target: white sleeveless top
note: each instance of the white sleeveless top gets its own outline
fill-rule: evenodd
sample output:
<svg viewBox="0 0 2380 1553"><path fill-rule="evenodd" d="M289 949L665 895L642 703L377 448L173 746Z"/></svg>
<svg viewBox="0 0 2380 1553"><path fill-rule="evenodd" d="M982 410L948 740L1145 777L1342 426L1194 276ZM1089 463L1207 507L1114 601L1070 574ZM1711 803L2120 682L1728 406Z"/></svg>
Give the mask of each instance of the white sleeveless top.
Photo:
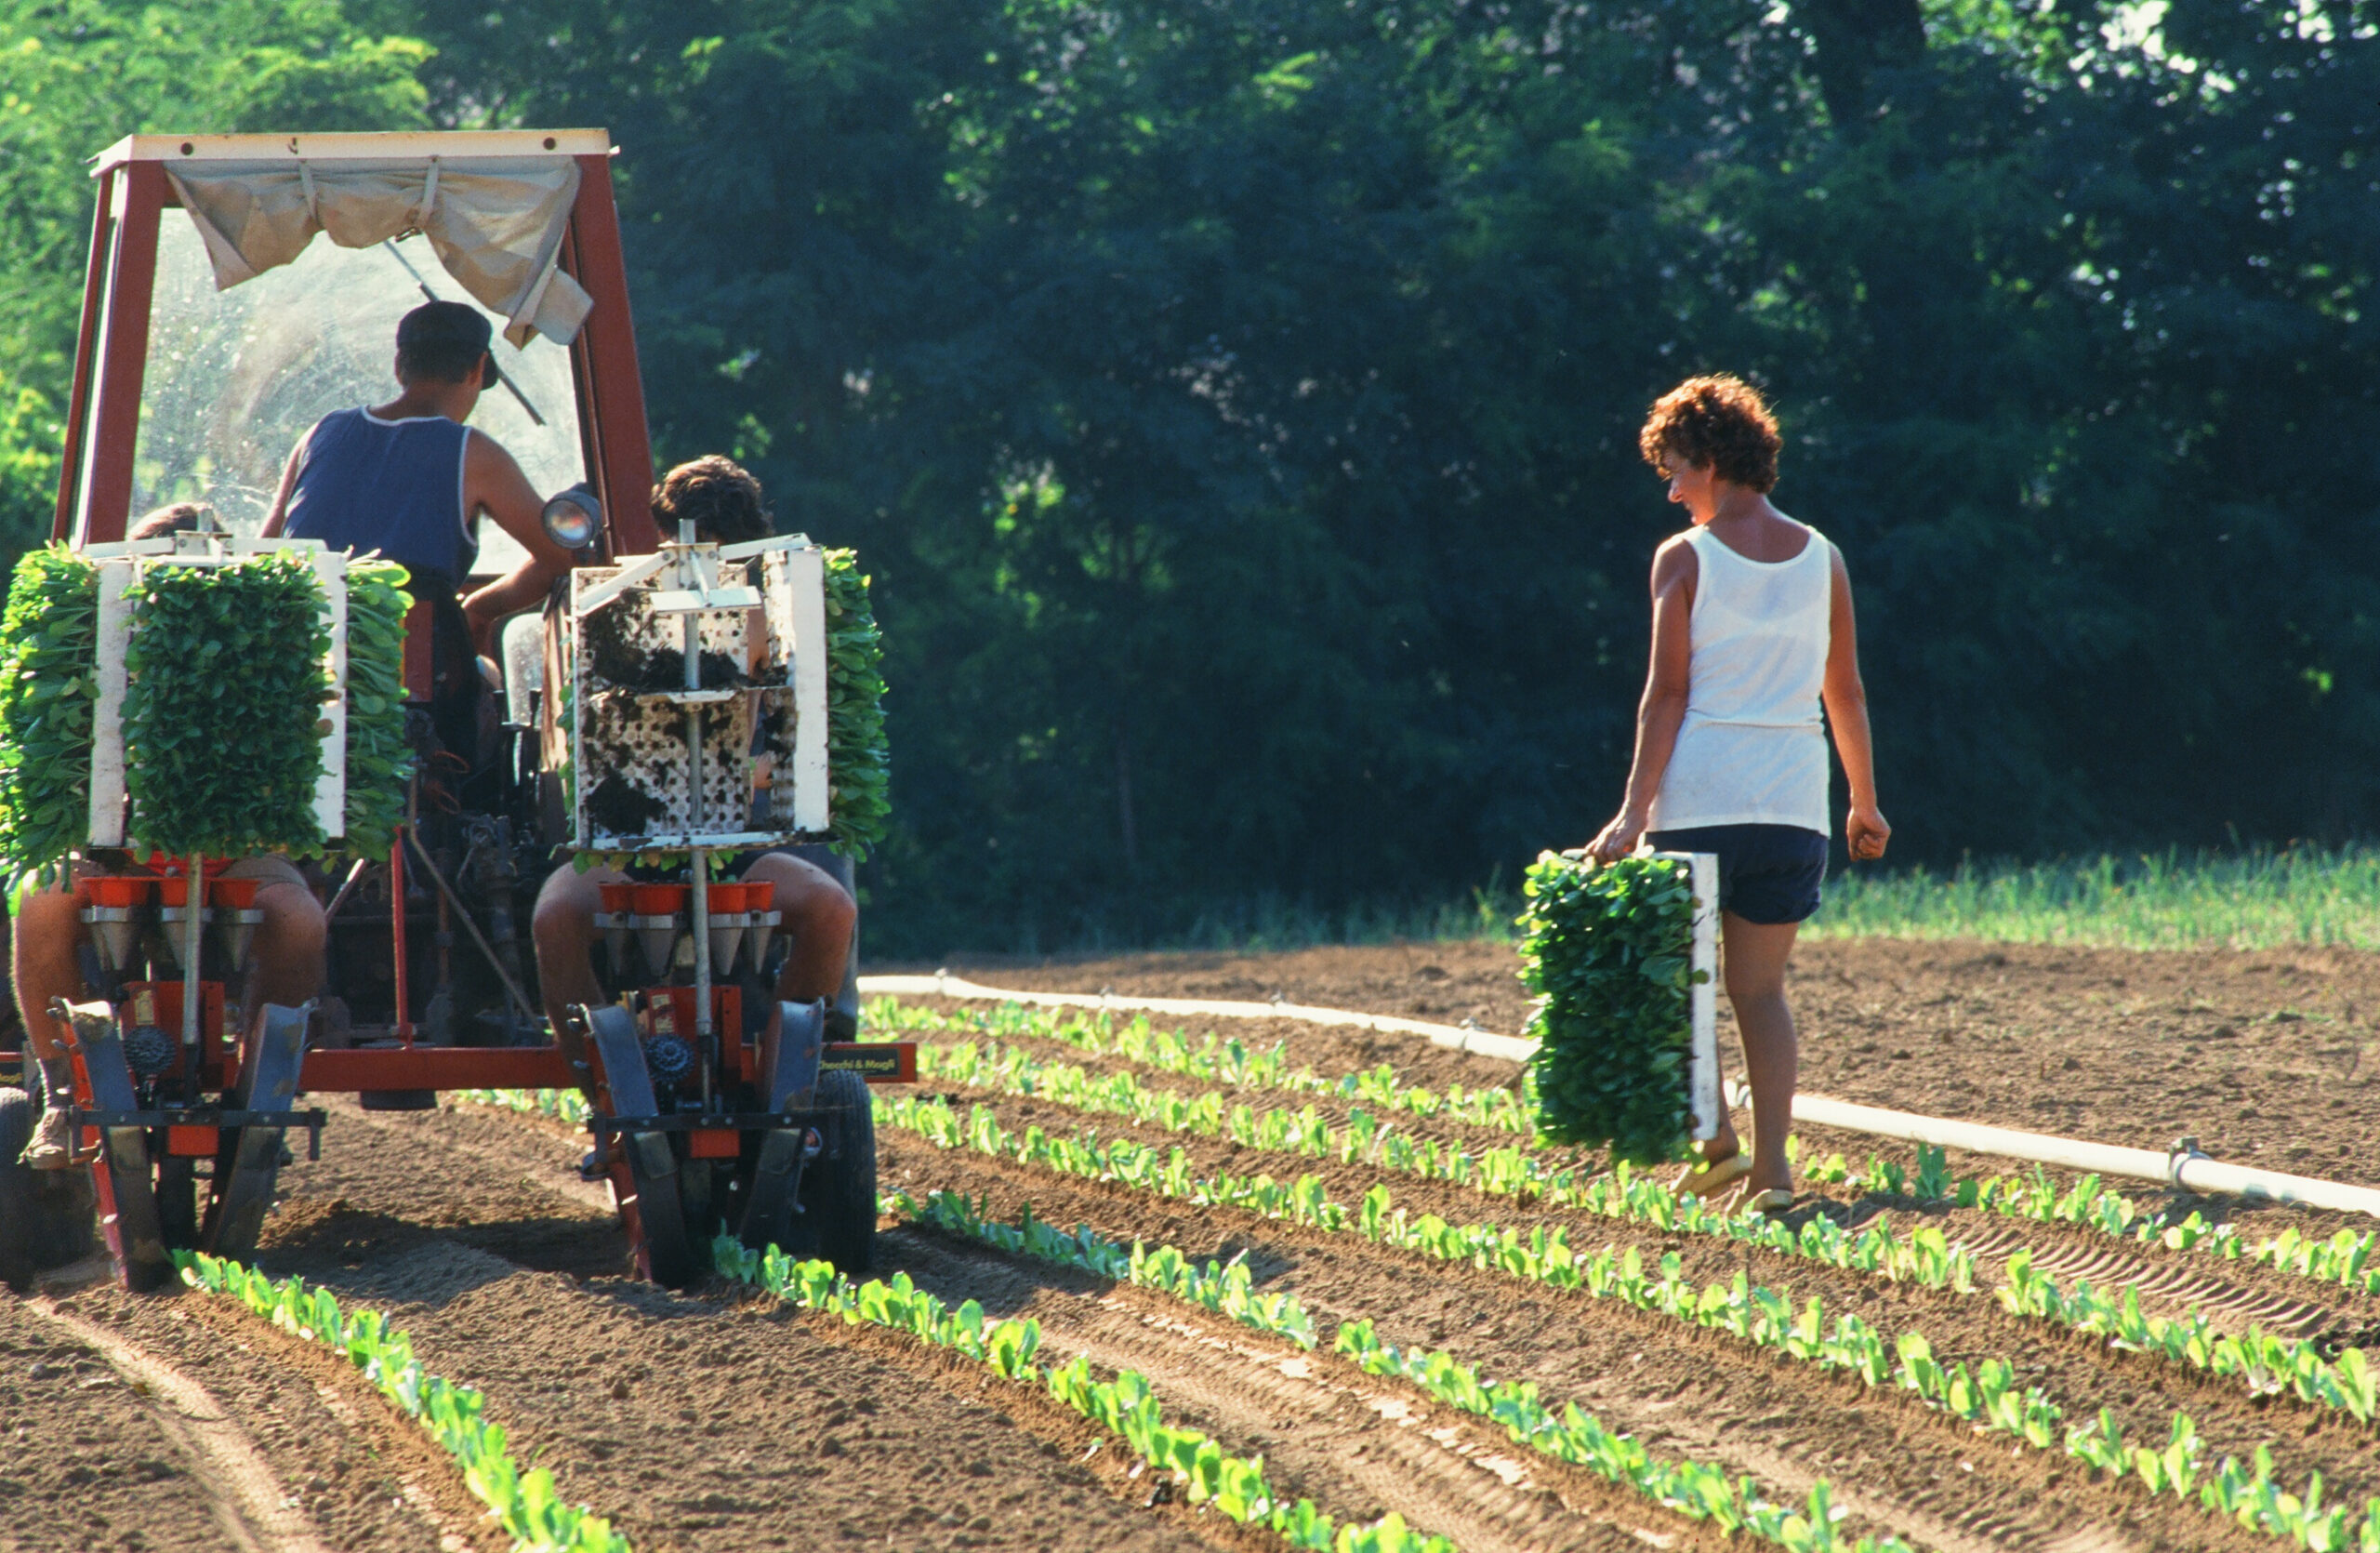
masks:
<svg viewBox="0 0 2380 1553"><path fill-rule="evenodd" d="M1686 536L1699 563L1691 617L1687 709L1649 816L1651 830L1749 823L1779 824L1830 834L1829 767L1819 696L1830 645L1832 545L1815 530L1797 557L1767 564L1744 557L1699 526Z"/></svg>

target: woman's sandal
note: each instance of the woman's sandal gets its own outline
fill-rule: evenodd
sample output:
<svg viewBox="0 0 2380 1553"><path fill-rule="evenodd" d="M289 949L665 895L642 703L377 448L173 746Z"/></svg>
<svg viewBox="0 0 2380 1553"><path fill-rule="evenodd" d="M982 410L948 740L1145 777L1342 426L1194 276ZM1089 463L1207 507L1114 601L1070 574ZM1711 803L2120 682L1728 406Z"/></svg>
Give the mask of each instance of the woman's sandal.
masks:
<svg viewBox="0 0 2380 1553"><path fill-rule="evenodd" d="M1745 1211L1761 1214L1778 1213L1790 1210L1793 1205L1795 1195L1792 1188L1770 1188L1750 1193L1743 1205Z"/></svg>
<svg viewBox="0 0 2380 1553"><path fill-rule="evenodd" d="M1683 1174L1673 1189L1682 1196L1707 1197L1724 1189L1748 1174L1752 1168L1752 1159L1741 1150L1719 1160L1703 1161Z"/></svg>

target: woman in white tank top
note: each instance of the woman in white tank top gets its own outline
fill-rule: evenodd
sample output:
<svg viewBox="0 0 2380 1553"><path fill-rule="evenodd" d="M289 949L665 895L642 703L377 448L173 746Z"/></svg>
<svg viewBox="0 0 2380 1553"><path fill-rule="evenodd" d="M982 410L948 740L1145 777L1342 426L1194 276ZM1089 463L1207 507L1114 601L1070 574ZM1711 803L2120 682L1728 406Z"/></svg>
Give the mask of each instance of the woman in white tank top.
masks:
<svg viewBox="0 0 2380 1553"><path fill-rule="evenodd" d="M1794 1197L1785 1151L1798 1063L1797 1035L1784 994L1784 972L1800 923L1818 909L1830 830L1825 728L1831 725L1849 786L1846 845L1854 860L1882 857L1890 831L1876 804L1865 694L1858 673L1849 579L1839 551L1818 531L1784 516L1769 501L1781 438L1760 393L1730 376L1691 378L1657 402L1639 439L1644 456L1670 481L1670 499L1687 508L1693 527L1661 544L1654 559L1652 651L1625 803L1588 849L1604 861L1629 854L1644 839L1659 849L1713 853L1719 857L1724 980L1741 1036L1752 1097L1753 1148L1748 1156L1729 1121L1680 1186L1706 1195L1740 1180L1746 1204L1768 1212L1790 1207Z"/></svg>

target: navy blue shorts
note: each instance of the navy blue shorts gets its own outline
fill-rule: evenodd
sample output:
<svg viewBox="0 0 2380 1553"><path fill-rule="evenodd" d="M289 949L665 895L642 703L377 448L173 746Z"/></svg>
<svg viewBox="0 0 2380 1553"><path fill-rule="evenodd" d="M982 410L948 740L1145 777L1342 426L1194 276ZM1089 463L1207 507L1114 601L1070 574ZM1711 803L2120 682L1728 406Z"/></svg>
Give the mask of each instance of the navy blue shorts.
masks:
<svg viewBox="0 0 2380 1553"><path fill-rule="evenodd" d="M1799 923L1814 914L1819 907L1829 846L1827 835L1798 827L1765 823L1746 823L1652 831L1646 839L1658 850L1714 854L1718 860L1720 908L1754 923L1770 925Z"/></svg>

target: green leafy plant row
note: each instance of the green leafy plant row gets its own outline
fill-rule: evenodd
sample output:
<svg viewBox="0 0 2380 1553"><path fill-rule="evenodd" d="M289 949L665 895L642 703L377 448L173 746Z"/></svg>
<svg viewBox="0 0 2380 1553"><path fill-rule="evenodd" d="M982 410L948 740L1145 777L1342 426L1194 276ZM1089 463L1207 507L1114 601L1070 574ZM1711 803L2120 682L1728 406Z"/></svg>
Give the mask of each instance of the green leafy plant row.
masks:
<svg viewBox="0 0 2380 1553"><path fill-rule="evenodd" d="M1608 1148L1614 1160L1644 1163L1670 1160L1683 1153L1690 1128L1691 988L1699 976L1690 965L1695 906L1687 867L1674 860L1638 856L1601 866L1548 853L1527 869L1524 883L1522 981L1542 999L1527 1030L1540 1042L1529 1065L1537 1085L1540 1131L1555 1142Z"/></svg>
<svg viewBox="0 0 2380 1553"><path fill-rule="evenodd" d="M509 1453L506 1429L485 1419L483 1394L428 1373L413 1356L408 1335L390 1329L384 1315L376 1311L343 1312L329 1289L310 1288L298 1277L276 1280L234 1260L177 1250L174 1254L184 1282L192 1288L232 1298L287 1333L339 1352L390 1400L456 1458L469 1489L493 1510L521 1553L629 1553L629 1542L603 1518L557 1499L552 1474L542 1467L523 1472Z"/></svg>
<svg viewBox="0 0 2380 1553"><path fill-rule="evenodd" d="M1082 1416L1123 1439L1142 1460L1181 1481L1189 1504L1209 1506L1236 1522L1272 1529L1295 1548L1332 1553L1455 1553L1447 1538L1413 1532L1394 1513L1370 1525L1341 1524L1308 1500L1286 1501L1268 1482L1262 1459L1232 1456L1207 1434L1164 1424L1160 1404L1145 1376L1128 1370L1106 1381L1096 1379L1080 1355L1064 1365L1046 1369L1034 1361L1041 1341L1038 1323L1030 1320L988 1323L981 1304L970 1298L954 1310L931 1292L918 1290L906 1274L854 1285L825 1260L795 1261L774 1247L759 1254L723 1234L714 1242L714 1265L728 1278L761 1287L800 1307L903 1333L983 1362L1009 1380L1038 1385Z"/></svg>
<svg viewBox="0 0 2380 1553"><path fill-rule="evenodd" d="M403 675L405 617L413 600L405 590L410 576L403 565L375 558L354 560L348 565L344 847L355 856L387 857L404 816L405 794L414 759L406 738L406 699Z"/></svg>
<svg viewBox="0 0 2380 1553"><path fill-rule="evenodd" d="M1580 1182L1572 1172L1547 1172L1537 1159L1518 1149L1491 1149L1475 1163L1462 1152L1384 1148L1359 1109L1345 1129L1330 1129L1312 1108L1255 1113L1212 1091L1193 1099L1143 1088L1131 1073L1092 1075L1073 1065L1039 1063L1015 1049L921 1046L919 1073L1199 1135L1226 1136L1245 1148L1352 1162L1359 1157L1406 1174L1471 1185L1490 1195L1538 1198L1664 1231L1718 1237L1849 1270L1967 1294L1977 1288L1975 1255L1935 1225L1920 1225L1902 1238L1881 1218L1855 1231L1816 1215L1795 1229L1760 1214L1726 1215L1621 1163L1614 1172ZM2197 1311L2181 1321L2145 1321L2130 1286L2101 1295L2083 1283L2069 1296L2022 1251L2008 1263L2011 1285L1999 1291L2002 1304L2013 1313L2109 1335L2117 1344L2241 1381L2255 1395L2283 1394L2349 1412L2364 1422L2373 1416L2373 1375L2360 1349L2329 1360L2314 1343L2253 1332L2245 1337L2219 1337ZM1937 1149L1921 1163L1921 1175L1943 1169ZM1889 1187L1897 1193L1899 1167L1891 1165Z"/></svg>
<svg viewBox="0 0 2380 1553"><path fill-rule="evenodd" d="M1942 1148L1920 1145L1915 1176L1897 1162L1873 1158L1863 1174L1852 1173L1840 1153L1805 1174L1817 1182L1854 1182L1875 1193L1898 1196L1905 1190L1918 1199L1991 1212L2007 1217L2094 1229L2111 1238L2269 1266L2288 1273L2357 1292L2380 1294L2380 1268L2373 1255L2380 1235L2342 1228L2327 1239L2307 1236L2293 1227L2252 1246L2231 1225L2209 1223L2196 1209L2184 1215L2144 1211L2135 1201L2103 1187L2099 1175L2086 1175L2061 1189L2038 1164L2028 1175L1960 1177L1950 1173ZM1789 1152L1798 1156L1797 1140L1789 1139Z"/></svg>
<svg viewBox="0 0 2380 1553"><path fill-rule="evenodd" d="M943 1148L960 1148L1068 1175L1117 1183L1203 1206L1224 1205L1331 1233L1353 1231L1368 1241L1440 1260L1465 1263L1548 1287L1580 1291L1730 1335L1802 1361L1853 1374L1871 1387L1900 1386L1944 1413L2044 1451L2060 1451L2106 1470L2113 1449L2099 1420L2060 1430L2064 1412L2037 1387L2017 1387L2012 1364L1997 1359L1943 1368L1924 1335L1906 1332L1893 1344L1856 1316L1844 1315L1827 1329L1821 1302L1812 1298L1797 1313L1784 1294L1751 1285L1745 1275L1699 1290L1682 1276L1682 1257L1665 1255L1658 1282L1646 1277L1636 1248L1579 1256L1561 1229L1538 1227L1526 1235L1488 1224L1455 1226L1427 1213L1416 1218L1394 1206L1385 1187L1374 1186L1355 1211L1330 1199L1320 1179L1307 1175L1286 1187L1267 1176L1198 1175L1178 1147L1161 1161L1155 1148L1124 1140L1053 1136L1037 1125L1012 1135L986 1108L976 1106L963 1122L944 1101L906 1096L876 1098L878 1124L909 1130ZM2229 1459L2200 1486L2201 1506L2320 1553L2346 1548L2380 1553L2380 1497L2362 1507L2322 1508L2320 1473L2294 1496L2274 1482L2269 1454L2259 1453L2252 1468ZM2123 1459L2146 1483L2149 1473L2130 1454ZM2177 1499L2190 1498L2185 1485L2172 1488ZM2188 1416L2175 1414L2177 1435Z"/></svg>
<svg viewBox="0 0 2380 1553"><path fill-rule="evenodd" d="M1922 1226L1904 1239L1881 1218L1855 1231L1816 1215L1796 1229L1765 1215L1723 1213L1699 1198L1682 1196L1652 1176L1622 1163L1607 1175L1554 1168L1523 1148L1489 1148L1477 1155L1438 1139L1413 1139L1354 1107L1345 1128L1333 1128L1311 1107L1257 1111L1211 1091L1194 1097L1144 1087L1130 1072L1094 1075L1074 1065L1039 1062L1022 1051L961 1042L954 1046L921 1045L919 1055L920 1076L1130 1120L1163 1130L1227 1138L1244 1148L1353 1163L1361 1161L1398 1174L1472 1187L1489 1195L1540 1200L1670 1232L1714 1236L1856 1271L1968 1292L1975 1288L1975 1257L1934 1226Z"/></svg>
<svg viewBox="0 0 2380 1553"><path fill-rule="evenodd" d="M1272 1088L1364 1102L1378 1108L1535 1138L1526 1071L1521 1094L1505 1088L1451 1085L1444 1092L1402 1084L1388 1063L1338 1079L1320 1078L1310 1069L1289 1068L1282 1042L1263 1051L1210 1033L1196 1044L1183 1030L1159 1031L1142 1015L1120 1024L1109 1013L1041 1008L1012 1002L951 1015L884 997L867 1002L863 1015L870 1029L1056 1041L1097 1055L1117 1057L1230 1087Z"/></svg>
<svg viewBox="0 0 2380 1553"><path fill-rule="evenodd" d="M18 564L0 621L0 860L11 875L33 870L45 883L55 876L58 865L87 837L93 710L97 697L95 672L98 573L95 564L60 544L25 553Z"/></svg>
<svg viewBox="0 0 2380 1553"><path fill-rule="evenodd" d="M2001 1304L2016 1314L2053 1321L2082 1332L2107 1335L2118 1348L2161 1355L2176 1363L2242 1381L2254 1396L2285 1395L2343 1411L2368 1424L2380 1409L2380 1380L2361 1349L2348 1347L2328 1361L2313 1343L2275 1337L2254 1326L2243 1335L2218 1334L2195 1309L2179 1321L2144 1316L2136 1288L2127 1286L2115 1295L2101 1294L2079 1279L2070 1291L2062 1291L2054 1277L2032 1268L2030 1252L2021 1250L2008 1258L2006 1281L1997 1292Z"/></svg>
<svg viewBox="0 0 2380 1553"><path fill-rule="evenodd" d="M857 860L881 842L890 811L890 755L883 711L882 644L869 598L869 580L859 569L854 551L829 550L823 551L828 659L829 820L835 849Z"/></svg>
<svg viewBox="0 0 2380 1553"><path fill-rule="evenodd" d="M1692 1519L1712 1520L1729 1534L1741 1528L1796 1552L1842 1548L1832 1528L1841 1515L1823 1479L1816 1485L1803 1515L1769 1503L1751 1478L1731 1480L1724 1469L1705 1464L1663 1462L1630 1437L1610 1432L1572 1402L1557 1415L1544 1406L1533 1383L1487 1383L1450 1353L1396 1349L1379 1341L1368 1320L1339 1326L1332 1351L1353 1360L1368 1374L1406 1380L1442 1402L1501 1425L1513 1440L1553 1458L1582 1467ZM961 1195L934 1190L922 1205L904 1192L892 1206L901 1215L1003 1249L1156 1290L1310 1349L1318 1345L1313 1321L1291 1295L1253 1295L1250 1277L1242 1262L1197 1264L1171 1246L1124 1248L1082 1226L1067 1235L1024 1213L1016 1226L987 1220ZM1855 1553L1907 1553L1907 1544L1891 1536L1859 1539Z"/></svg>

